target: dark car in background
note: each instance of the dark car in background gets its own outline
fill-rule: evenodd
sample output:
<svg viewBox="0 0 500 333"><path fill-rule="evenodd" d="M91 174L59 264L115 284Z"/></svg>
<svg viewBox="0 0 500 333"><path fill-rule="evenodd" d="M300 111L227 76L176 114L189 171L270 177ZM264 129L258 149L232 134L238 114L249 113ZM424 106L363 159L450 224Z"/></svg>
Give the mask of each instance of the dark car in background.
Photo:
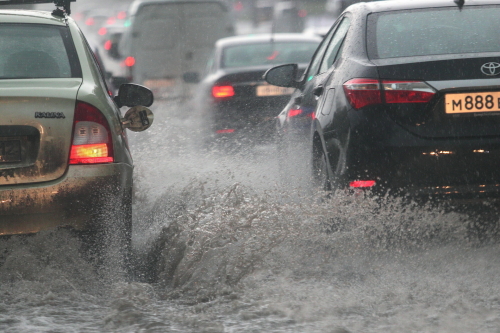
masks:
<svg viewBox="0 0 500 333"><path fill-rule="evenodd" d="M274 125L274 119L287 102L294 89L279 87L267 84L263 79L263 73L274 65L293 62L298 64L303 71L322 38L300 34L263 34L261 35L232 37L220 39L215 45L215 50L211 59L208 63L205 75L198 87L195 97L195 109L201 116L203 120L203 126L208 136L233 135L241 132L252 133L257 137L260 130L269 131L269 124ZM188 81L197 81L197 73L186 73Z"/></svg>
<svg viewBox="0 0 500 333"><path fill-rule="evenodd" d="M267 72L266 79L270 84L297 89L281 114L280 130L285 143L296 140L306 143L309 148L314 180L317 185L325 189L365 188L414 195L427 198L431 196L459 199L497 198L500 194L500 65L500 1L466 1L465 5L449 0L426 1L390 1L362 3L351 6L336 22L316 52L306 73L300 80L296 80L297 65L292 64L276 67Z"/></svg>

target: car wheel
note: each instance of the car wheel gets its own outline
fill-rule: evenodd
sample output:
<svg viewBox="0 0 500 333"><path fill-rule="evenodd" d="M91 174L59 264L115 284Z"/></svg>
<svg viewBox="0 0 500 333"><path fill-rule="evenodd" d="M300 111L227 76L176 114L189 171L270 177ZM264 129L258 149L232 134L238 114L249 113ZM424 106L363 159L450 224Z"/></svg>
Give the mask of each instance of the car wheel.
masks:
<svg viewBox="0 0 500 333"><path fill-rule="evenodd" d="M313 181L315 188L325 191L332 191L332 186L328 170L328 166L327 157L323 149L316 144L313 148L313 161L312 165L313 177Z"/></svg>

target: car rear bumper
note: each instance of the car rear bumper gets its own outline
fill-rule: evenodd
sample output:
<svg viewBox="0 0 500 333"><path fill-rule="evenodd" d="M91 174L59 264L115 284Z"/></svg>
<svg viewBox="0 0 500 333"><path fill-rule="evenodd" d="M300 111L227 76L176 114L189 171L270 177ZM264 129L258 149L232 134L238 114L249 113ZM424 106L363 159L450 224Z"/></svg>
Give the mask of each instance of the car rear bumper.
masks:
<svg viewBox="0 0 500 333"><path fill-rule="evenodd" d="M286 96L286 99L282 97L274 98L243 99L236 101L223 101L213 104L211 110L211 114L213 121L214 130L232 129L239 130L245 129L250 130L257 129L261 127L270 128L274 128L275 118L281 111L288 101L289 96Z"/></svg>
<svg viewBox="0 0 500 333"><path fill-rule="evenodd" d="M380 189L389 189L396 193L427 197L461 199L465 200L500 197L500 137L480 137L472 138L462 137L434 139L421 137L407 131L389 119L382 121L382 115L377 126L367 123L351 128L348 152L346 159L346 181L361 180L375 180Z"/></svg>
<svg viewBox="0 0 500 333"><path fill-rule="evenodd" d="M58 227L71 227L78 230L84 230L90 227L94 217L104 209L106 205L120 204L120 201L112 202L117 199L122 200L132 189L132 175L133 167L127 164L115 163L113 164L85 165L70 166L65 175L58 180L44 183L0 187L0 235L27 234Z"/></svg>

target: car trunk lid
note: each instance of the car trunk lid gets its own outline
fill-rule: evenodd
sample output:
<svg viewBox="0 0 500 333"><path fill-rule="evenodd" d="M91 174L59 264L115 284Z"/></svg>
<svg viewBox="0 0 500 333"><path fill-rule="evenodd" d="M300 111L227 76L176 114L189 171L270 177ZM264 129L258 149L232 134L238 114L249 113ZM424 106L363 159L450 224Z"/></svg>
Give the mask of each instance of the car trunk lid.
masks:
<svg viewBox="0 0 500 333"><path fill-rule="evenodd" d="M0 80L0 145L0 185L8 185L34 183L51 181L59 178L66 172L72 138L73 118L77 93L82 81L79 77L60 79Z"/></svg>
<svg viewBox="0 0 500 333"><path fill-rule="evenodd" d="M489 68L493 68L492 64L500 64L500 56L484 56L470 55L469 57L463 56L452 56L416 57L415 62L399 62L392 59L372 60L377 66L381 80L410 80L423 81L437 92L428 103L403 103L387 104L385 110L391 118L407 130L422 137L433 138L484 137L499 136L498 128L500 122L500 67L495 75L490 75Z"/></svg>

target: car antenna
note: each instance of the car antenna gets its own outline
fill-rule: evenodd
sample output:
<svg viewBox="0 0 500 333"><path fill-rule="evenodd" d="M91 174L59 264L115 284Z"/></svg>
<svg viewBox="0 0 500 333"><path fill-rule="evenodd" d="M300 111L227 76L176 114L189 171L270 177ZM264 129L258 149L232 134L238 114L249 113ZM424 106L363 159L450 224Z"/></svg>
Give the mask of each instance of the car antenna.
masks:
<svg viewBox="0 0 500 333"><path fill-rule="evenodd" d="M460 10L462 9L465 3L465 0L454 0L455 4L456 3Z"/></svg>

